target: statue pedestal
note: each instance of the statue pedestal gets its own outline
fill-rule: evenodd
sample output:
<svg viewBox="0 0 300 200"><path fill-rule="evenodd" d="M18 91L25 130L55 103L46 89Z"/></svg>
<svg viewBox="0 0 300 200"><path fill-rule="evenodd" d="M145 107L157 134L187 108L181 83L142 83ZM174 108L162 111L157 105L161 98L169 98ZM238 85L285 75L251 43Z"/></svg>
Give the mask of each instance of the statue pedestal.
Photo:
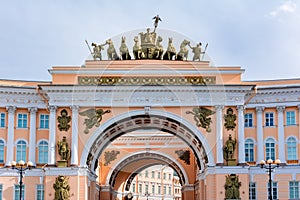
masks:
<svg viewBox="0 0 300 200"><path fill-rule="evenodd" d="M60 160L62 161L57 161L57 167L67 167L67 161L65 160Z"/></svg>
<svg viewBox="0 0 300 200"><path fill-rule="evenodd" d="M236 166L237 164L237 163L236 159L228 159L227 161L227 165L230 166Z"/></svg>

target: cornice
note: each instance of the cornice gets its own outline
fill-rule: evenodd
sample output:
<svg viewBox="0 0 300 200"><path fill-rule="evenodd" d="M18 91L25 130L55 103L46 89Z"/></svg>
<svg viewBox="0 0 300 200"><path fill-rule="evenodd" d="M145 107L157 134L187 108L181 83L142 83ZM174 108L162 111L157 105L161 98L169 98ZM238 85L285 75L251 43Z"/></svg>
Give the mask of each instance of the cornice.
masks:
<svg viewBox="0 0 300 200"><path fill-rule="evenodd" d="M39 108L45 108L46 104L38 93L36 89L36 88L29 87L31 88L25 87L1 87L0 90L0 106L2 107L9 106L7 105L12 106L24 108L34 107Z"/></svg>

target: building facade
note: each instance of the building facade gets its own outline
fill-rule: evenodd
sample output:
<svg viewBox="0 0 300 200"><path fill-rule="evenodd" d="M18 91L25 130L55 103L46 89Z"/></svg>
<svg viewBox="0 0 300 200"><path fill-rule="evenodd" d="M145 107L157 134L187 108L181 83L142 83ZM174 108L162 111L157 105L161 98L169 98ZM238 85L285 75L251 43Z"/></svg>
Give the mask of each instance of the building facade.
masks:
<svg viewBox="0 0 300 200"><path fill-rule="evenodd" d="M194 61L180 59L176 60L167 54L165 58L155 57L154 44L156 36L151 35L148 45L146 33L141 39L141 52L133 50L135 57L130 60L125 56L119 61L113 54L106 60L99 60L94 50L94 60L86 60L84 66L54 66L49 71L53 79L49 82L0 80L0 199L19 199L19 174L11 167L11 161L31 161L36 168L26 171L24 177L23 194L26 199L57 199L60 191L67 195L62 199L99 199L103 200L118 199L170 199L170 194L174 199L193 200L205 200L224 199L230 189L238 191L240 199L268 199L268 173L259 166L260 160L281 159L281 164L272 175L273 199L299 199L300 175L299 157L300 117L300 79L257 81L242 81L241 77L245 70L240 67L211 67L209 61L198 61L196 54ZM156 165L167 166L176 171L176 177L171 173L161 172L160 177L166 175L166 184L159 183L146 179L139 183L139 174L146 175L145 169ZM226 189L228 177L237 178L238 187ZM106 43L111 49L112 40ZM69 187L58 186L60 182ZM148 185L149 196L145 196L147 189ZM185 57L179 53L176 58ZM153 170L157 177L158 171ZM184 47L179 48L184 52ZM150 177L152 172L148 171Z"/></svg>

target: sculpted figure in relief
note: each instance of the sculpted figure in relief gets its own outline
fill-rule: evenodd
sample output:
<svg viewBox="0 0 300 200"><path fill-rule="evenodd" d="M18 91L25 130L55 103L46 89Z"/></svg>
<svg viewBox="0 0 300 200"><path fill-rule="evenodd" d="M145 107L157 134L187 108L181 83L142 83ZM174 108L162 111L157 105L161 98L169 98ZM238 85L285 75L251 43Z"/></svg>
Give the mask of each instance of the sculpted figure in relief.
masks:
<svg viewBox="0 0 300 200"><path fill-rule="evenodd" d="M55 191L55 196L54 200L69 200L70 196L70 187L68 181L69 178L61 175L57 177L54 184L53 183L53 187Z"/></svg>
<svg viewBox="0 0 300 200"><path fill-rule="evenodd" d="M63 141L58 141L57 145L58 147L58 152L61 157L62 160L68 160L70 157L70 148L69 150L68 144L66 140L66 139L65 135L62 140Z"/></svg>

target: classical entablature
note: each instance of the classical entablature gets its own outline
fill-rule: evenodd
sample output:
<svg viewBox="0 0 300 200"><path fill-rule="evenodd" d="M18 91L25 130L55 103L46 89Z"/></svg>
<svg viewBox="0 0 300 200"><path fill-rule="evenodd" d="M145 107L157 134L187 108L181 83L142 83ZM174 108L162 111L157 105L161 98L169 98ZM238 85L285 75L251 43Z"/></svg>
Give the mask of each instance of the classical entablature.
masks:
<svg viewBox="0 0 300 200"><path fill-rule="evenodd" d="M299 105L300 95L300 90L298 85L281 85L273 86L268 85L264 86L256 86L257 90L256 94L247 105L248 108L256 107L260 106L265 107L270 107L283 106L281 105L288 106L297 106Z"/></svg>
<svg viewBox="0 0 300 200"><path fill-rule="evenodd" d="M46 108L47 106L47 102L39 94L34 86L30 87L17 87L5 86L1 86L0 95L0 106L3 107L9 106L13 106L21 108L35 107L38 108Z"/></svg>

